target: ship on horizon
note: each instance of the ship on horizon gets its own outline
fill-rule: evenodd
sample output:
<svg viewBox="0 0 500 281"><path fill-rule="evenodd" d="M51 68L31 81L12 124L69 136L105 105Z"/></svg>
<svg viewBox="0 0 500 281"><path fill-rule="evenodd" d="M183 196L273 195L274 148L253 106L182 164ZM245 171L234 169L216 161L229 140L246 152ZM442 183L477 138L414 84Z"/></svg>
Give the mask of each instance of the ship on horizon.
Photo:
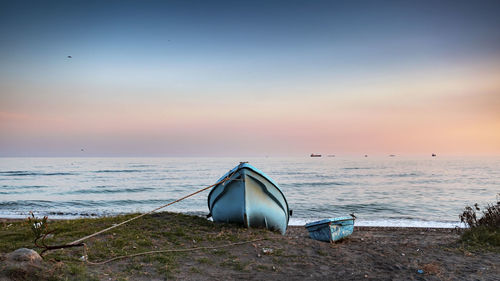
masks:
<svg viewBox="0 0 500 281"><path fill-rule="evenodd" d="M317 154L311 153L310 157L322 157L322 155L321 154Z"/></svg>

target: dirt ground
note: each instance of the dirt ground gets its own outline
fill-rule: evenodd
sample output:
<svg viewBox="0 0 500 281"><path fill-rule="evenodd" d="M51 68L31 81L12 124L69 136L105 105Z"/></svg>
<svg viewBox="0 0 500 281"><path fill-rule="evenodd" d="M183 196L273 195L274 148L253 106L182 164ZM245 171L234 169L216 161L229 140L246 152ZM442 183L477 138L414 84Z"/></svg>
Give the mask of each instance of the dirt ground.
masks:
<svg viewBox="0 0 500 281"><path fill-rule="evenodd" d="M272 240L261 241L247 245L242 245L227 249L234 258L235 262L241 265L240 270L218 266L217 256L212 262L200 263L194 260L182 260L180 273L175 276L179 279L202 280L222 280L235 279L258 280L433 280L500 280L500 253L472 253L459 249L456 243L459 236L453 229L386 228L366 227L356 227L354 233L346 240L333 244L311 240L304 227L290 227L285 237L273 236ZM214 255L199 253L198 260L203 257L214 259Z"/></svg>
<svg viewBox="0 0 500 281"><path fill-rule="evenodd" d="M500 280L500 252L468 251L458 241L459 235L455 229L355 227L354 233L345 240L330 244L310 239L305 227L290 226L285 236L268 231L213 224L193 217L165 213L152 216L142 224L136 225L138 231L133 236L138 238L142 228L146 238L157 237L145 248L164 249L187 249L201 247L216 247L253 240L253 242L217 248L128 258L99 265L93 265L69 258L76 259L81 256L82 249L64 250L48 255L42 267L49 268L41 271L42 275L27 273L18 274L21 278L10 278L0 273L0 280L27 280L34 276L40 276L39 280L207 280L381 280ZM131 232L133 224L120 233L104 235L89 245L89 260L95 262L121 254L113 251L122 246L129 254L140 250L140 244L112 244L119 237ZM64 263L68 266L57 278L44 278L45 272L55 270ZM194 235L192 229L201 224ZM156 234L170 234L164 238ZM161 229L165 225L170 225L170 228ZM6 229L10 222L4 222ZM21 232L17 230L9 235Z"/></svg>

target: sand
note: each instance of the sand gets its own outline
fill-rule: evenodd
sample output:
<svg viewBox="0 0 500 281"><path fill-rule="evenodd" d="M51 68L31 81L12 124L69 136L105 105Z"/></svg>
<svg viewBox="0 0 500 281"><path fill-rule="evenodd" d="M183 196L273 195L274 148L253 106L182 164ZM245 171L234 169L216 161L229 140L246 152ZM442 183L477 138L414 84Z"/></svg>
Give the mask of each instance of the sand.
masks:
<svg viewBox="0 0 500 281"><path fill-rule="evenodd" d="M219 234L230 233L235 241L225 240L213 240L195 241L189 238L176 248L209 247L228 243L255 239L264 236L268 239L219 249L200 250L183 253L175 256L175 268L165 275L158 266L158 259L149 260L145 257L124 259L101 265L80 264L89 275L98 280L232 280L236 279L251 280L447 280L500 280L500 252L470 252L464 249L458 241L459 233L454 229L416 228L355 227L354 233L345 240L335 243L327 243L310 239L305 228L296 226L289 227L285 236L272 232L260 230L249 230L236 227L214 226L209 225L200 234L218 238ZM185 230L193 227L190 217L177 218L176 225L181 225ZM173 214L158 214L153 216L152 220L165 220ZM156 240L158 247L173 247L166 244L167 240ZM74 256L81 254L81 250L76 249L63 255ZM46 260L46 267L57 267L57 262ZM109 234L98 239L112 240L114 236ZM0 280L11 280L4 275ZM98 262L98 257L89 257ZM3 219L5 226L10 222ZM171 218L169 223L174 224Z"/></svg>
<svg viewBox="0 0 500 281"><path fill-rule="evenodd" d="M456 230L452 229L392 228L372 227L356 227L354 233L347 239L333 244L311 240L304 227L290 227L285 237L273 236L274 240L269 240L235 247L229 250L239 264L245 265L241 271L216 266L217 260L210 264L201 264L188 260L182 262L181 273L175 276L180 279L203 280L209 279L216 280L238 279L257 280L424 280L500 280L500 253L471 253L460 249L456 241L459 237ZM201 273L195 275L189 267L197 267ZM272 249L273 253L264 254L263 249ZM213 256L201 253L198 255L213 259Z"/></svg>

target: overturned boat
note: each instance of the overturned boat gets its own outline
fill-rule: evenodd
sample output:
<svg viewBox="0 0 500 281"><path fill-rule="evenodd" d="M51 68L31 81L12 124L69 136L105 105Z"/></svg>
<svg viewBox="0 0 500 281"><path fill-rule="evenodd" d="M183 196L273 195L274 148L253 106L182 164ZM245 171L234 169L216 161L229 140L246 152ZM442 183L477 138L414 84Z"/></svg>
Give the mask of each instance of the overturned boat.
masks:
<svg viewBox="0 0 500 281"><path fill-rule="evenodd" d="M211 190L208 196L208 205L210 214L215 222L237 223L247 227L261 227L280 232L281 234L285 234L288 224L290 212L286 199L282 192L276 183L262 172L246 162L242 162L219 179Z"/></svg>

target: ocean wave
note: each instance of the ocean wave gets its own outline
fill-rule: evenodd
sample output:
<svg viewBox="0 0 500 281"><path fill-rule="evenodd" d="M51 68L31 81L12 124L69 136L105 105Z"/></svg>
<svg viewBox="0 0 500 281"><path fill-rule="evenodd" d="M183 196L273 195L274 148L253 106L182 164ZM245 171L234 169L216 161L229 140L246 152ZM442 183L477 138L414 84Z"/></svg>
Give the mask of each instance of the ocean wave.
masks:
<svg viewBox="0 0 500 281"><path fill-rule="evenodd" d="M44 172L24 171L0 171L0 175L7 176L53 176L72 175L77 175L77 173L71 172L52 172L48 173Z"/></svg>
<svg viewBox="0 0 500 281"><path fill-rule="evenodd" d="M25 192L26 191L7 191L9 192L5 191L0 191L0 195L4 195L17 194L21 194Z"/></svg>
<svg viewBox="0 0 500 281"><path fill-rule="evenodd" d="M324 182L310 182L292 183L280 184L281 187L305 187L309 186L313 187L328 186L342 186L350 184L346 182L330 181L326 181Z"/></svg>
<svg viewBox="0 0 500 281"><path fill-rule="evenodd" d="M98 209L107 209L111 208L114 210L131 211L131 208L140 207L151 207L151 208L174 201L175 199L167 198L169 199L156 199L132 200L128 199L124 200L81 200L59 201L37 200L17 200L0 202L0 213L7 211L26 211L24 212L33 211L45 211L64 210L72 212L76 210L82 209L86 211Z"/></svg>
<svg viewBox="0 0 500 281"><path fill-rule="evenodd" d="M131 164L128 166L136 168L149 167L153 167L156 165L144 164Z"/></svg>
<svg viewBox="0 0 500 281"><path fill-rule="evenodd" d="M429 221L414 219L389 219L371 220L355 219L355 226L382 227L401 227L424 228L465 228L466 226L458 221ZM289 226L303 226L307 223L318 221L325 218L291 218L289 222Z"/></svg>
<svg viewBox="0 0 500 281"><path fill-rule="evenodd" d="M18 208L20 207L25 209L36 208L45 208L50 207L54 205L54 201L42 200L16 200L14 201L6 201L0 202L0 209L3 209L4 207L8 209L13 209Z"/></svg>
<svg viewBox="0 0 500 281"><path fill-rule="evenodd" d="M92 171L95 173L130 173L143 172L146 170L130 169L123 169L119 170L102 170Z"/></svg>
<svg viewBox="0 0 500 281"><path fill-rule="evenodd" d="M101 189L83 189L71 191L63 193L64 194L92 194L113 193L134 193L147 191L156 189L147 187L149 188L143 187L145 188L129 188L111 189L107 188Z"/></svg>
<svg viewBox="0 0 500 281"><path fill-rule="evenodd" d="M365 213L373 214L378 213L387 213L399 215L399 214L403 215L409 212L408 206L403 209L400 207L387 204L373 203L367 203L363 204L359 203L349 204L336 204L332 203L312 206L310 203L306 203L302 204L295 204L295 209L294 213L301 213L301 208L303 213L312 214L330 214L342 211L346 212Z"/></svg>
<svg viewBox="0 0 500 281"><path fill-rule="evenodd" d="M390 174L386 176L388 177L417 177L422 176L422 174L420 173L400 173L396 174Z"/></svg>
<svg viewBox="0 0 500 281"><path fill-rule="evenodd" d="M23 185L19 186L11 185L2 185L1 188L10 189L8 190L25 189L42 189L47 187L49 186L43 185ZM25 192L24 190L23 192Z"/></svg>
<svg viewBox="0 0 500 281"><path fill-rule="evenodd" d="M373 168L371 167L345 167L341 169L345 170L369 170Z"/></svg>

